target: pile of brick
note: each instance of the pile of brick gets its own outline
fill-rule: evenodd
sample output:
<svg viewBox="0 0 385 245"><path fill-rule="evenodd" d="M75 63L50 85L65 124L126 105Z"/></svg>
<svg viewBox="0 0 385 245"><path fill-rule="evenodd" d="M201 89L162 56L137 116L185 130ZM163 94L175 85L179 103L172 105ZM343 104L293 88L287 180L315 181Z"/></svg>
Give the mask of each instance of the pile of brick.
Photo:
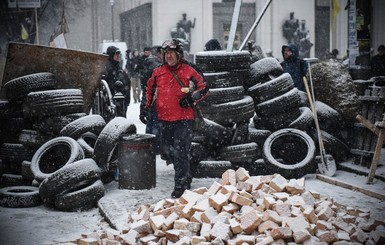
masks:
<svg viewBox="0 0 385 245"><path fill-rule="evenodd" d="M385 224L370 217L370 211L350 208L337 203L333 199L305 189L305 178L288 180L278 174L262 176L251 176L243 167L237 170L228 170L222 174L222 183L214 182L210 188L199 188L192 191L187 191L178 199L164 199L155 204L149 205L143 205L136 211L130 214L126 229L119 232L107 231L85 235L76 242L83 245L106 244L187 244L276 244L332 244L336 245L347 244L385 244Z"/></svg>

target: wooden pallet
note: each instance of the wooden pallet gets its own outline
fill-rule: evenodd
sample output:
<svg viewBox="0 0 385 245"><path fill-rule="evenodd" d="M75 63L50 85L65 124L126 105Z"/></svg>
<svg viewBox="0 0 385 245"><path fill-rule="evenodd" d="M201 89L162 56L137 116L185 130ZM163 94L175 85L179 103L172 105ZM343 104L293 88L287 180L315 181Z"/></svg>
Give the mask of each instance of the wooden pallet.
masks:
<svg viewBox="0 0 385 245"><path fill-rule="evenodd" d="M373 157L372 161L370 165L370 171L368 177L368 183L372 183L374 178L375 172L379 163L381 151L385 138L385 113L382 120L383 121L379 121L374 124L371 123L371 122L360 115L358 115L356 119L372 132L374 134L377 136L377 140Z"/></svg>
<svg viewBox="0 0 385 245"><path fill-rule="evenodd" d="M356 123L354 130L355 143L351 152L354 156L354 163L363 166L370 167L378 139L378 135L375 134L361 123ZM367 87L359 97L362 102L362 106L360 115L365 118L371 123L373 124L378 121L381 121L383 117L385 106L385 86L380 86L372 85Z"/></svg>

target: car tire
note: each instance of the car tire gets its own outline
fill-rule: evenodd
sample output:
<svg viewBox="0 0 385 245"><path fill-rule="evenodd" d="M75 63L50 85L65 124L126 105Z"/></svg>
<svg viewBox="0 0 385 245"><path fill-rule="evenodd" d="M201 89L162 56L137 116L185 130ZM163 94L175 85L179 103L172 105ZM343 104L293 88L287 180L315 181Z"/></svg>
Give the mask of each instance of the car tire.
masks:
<svg viewBox="0 0 385 245"><path fill-rule="evenodd" d="M31 186L11 186L9 187L5 187L0 189L0 206L4 207L15 208L25 208L38 206L42 204L42 201L39 194L39 188Z"/></svg>
<svg viewBox="0 0 385 245"><path fill-rule="evenodd" d="M51 116L67 114L83 112L83 95L81 89L58 89L56 90L49 90L36 92L32 92L27 95L23 103L23 114L25 118L41 118L47 116Z"/></svg>
<svg viewBox="0 0 385 245"><path fill-rule="evenodd" d="M214 72L229 71L236 70L249 69L251 62L251 57L249 51L239 51L229 52L222 50L219 51L201 52L196 53L195 58L195 62L198 67L204 72Z"/></svg>
<svg viewBox="0 0 385 245"><path fill-rule="evenodd" d="M94 151L93 158L100 168L104 171L108 171L111 158L115 148L121 138L125 134L136 134L136 126L131 122L125 118L121 117L115 117L109 122L107 124L100 133L97 139L94 147Z"/></svg>
<svg viewBox="0 0 385 245"><path fill-rule="evenodd" d="M87 158L89 159L83 159L67 165L56 171L48 177L40 184L39 188L39 192L42 199L44 203L48 206L54 206L56 200L56 196L64 193L76 187L81 183L85 181L100 179L102 171L97 165L94 160Z"/></svg>
<svg viewBox="0 0 385 245"><path fill-rule="evenodd" d="M101 180L87 180L80 183L74 187L56 196L55 203L55 208L59 210L64 211L70 212L85 211L97 207L98 200L102 198L105 194L105 189L103 184Z"/></svg>
<svg viewBox="0 0 385 245"><path fill-rule="evenodd" d="M226 103L218 104L207 106L201 106L202 112L204 117L224 126L231 126L236 123L249 121L254 115L254 104L253 99L249 96L244 96L243 99Z"/></svg>
<svg viewBox="0 0 385 245"><path fill-rule="evenodd" d="M280 76L283 72L283 69L278 60L272 57L267 57L259 60L255 62L250 65L250 70L251 78L254 82L254 84L263 83L269 81L271 76L276 77Z"/></svg>
<svg viewBox="0 0 385 245"><path fill-rule="evenodd" d="M106 123L102 116L95 114L93 115L88 115L77 119L73 121L67 125L60 131L59 135L63 136L67 136L72 138L76 140L83 134L87 132L91 132L97 134L95 135L99 135L100 131L105 127Z"/></svg>
<svg viewBox="0 0 385 245"><path fill-rule="evenodd" d="M84 152L78 143L73 139L69 137L62 136L52 139L41 146L35 153L31 161L31 170L34 175L36 180L40 182L42 181L64 166L85 158Z"/></svg>
<svg viewBox="0 0 385 245"><path fill-rule="evenodd" d="M274 98L284 94L294 88L294 84L292 79L289 73L285 73L267 82L263 83L259 83L249 88L248 89L247 94L251 96L253 99L255 104L258 104Z"/></svg>
<svg viewBox="0 0 385 245"><path fill-rule="evenodd" d="M271 172L271 174L278 173L287 178L300 178L306 174L315 172L315 165L314 160L316 147L314 142L310 136L306 132L295 129L286 128L277 131L271 134L266 140L263 146L263 156L267 167ZM296 148L295 150L286 148L288 143ZM277 159L283 159L280 161Z"/></svg>
<svg viewBox="0 0 385 245"><path fill-rule="evenodd" d="M41 91L45 90L56 89L57 81L52 73L46 72L42 72L40 73L36 73L27 75L13 79L4 84L5 93L8 99L12 101L18 99L22 99L31 92Z"/></svg>

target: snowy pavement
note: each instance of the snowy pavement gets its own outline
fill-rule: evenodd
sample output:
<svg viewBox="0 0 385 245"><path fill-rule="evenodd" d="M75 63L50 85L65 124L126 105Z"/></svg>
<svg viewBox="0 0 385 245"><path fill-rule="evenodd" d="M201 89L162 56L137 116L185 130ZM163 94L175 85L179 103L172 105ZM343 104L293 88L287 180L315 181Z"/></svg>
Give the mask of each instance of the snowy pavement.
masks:
<svg viewBox="0 0 385 245"><path fill-rule="evenodd" d="M73 241L81 237L82 234L102 229L108 229L109 225L104 219L97 208L84 212L63 212L49 209L42 205L37 207L29 208L6 208L0 207L0 244L14 245L32 244L30 245L47 244L61 244L65 242ZM106 185L106 194L104 198L109 198L125 211L130 212L135 211L142 204L154 203L165 198L169 198L173 187L173 177L174 173L172 165L168 165L157 156L156 163L156 187L149 190L127 190L118 188L118 182L112 182ZM385 221L385 202L380 200L363 194L359 192L332 185L315 178L315 174L306 176L306 188L334 198L334 200L346 206L363 209L370 209L372 216L379 220ZM385 183L375 179L374 183L370 185L366 184L366 176L362 176L338 170L334 178L385 195ZM144 133L144 125L138 120L139 110L139 104L131 104L128 110L128 117L134 120L138 133ZM207 178L201 179L194 179L192 185L192 189L200 187L209 187L215 181L219 181L219 179ZM381 160L382 166L385 161L384 153ZM120 220L118 226L124 226L124 222Z"/></svg>

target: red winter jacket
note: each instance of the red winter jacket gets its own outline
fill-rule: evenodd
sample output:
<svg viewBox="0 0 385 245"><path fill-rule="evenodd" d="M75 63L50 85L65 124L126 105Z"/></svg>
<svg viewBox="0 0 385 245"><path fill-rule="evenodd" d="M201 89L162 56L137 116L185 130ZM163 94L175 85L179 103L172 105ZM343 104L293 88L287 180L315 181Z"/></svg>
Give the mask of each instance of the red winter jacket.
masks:
<svg viewBox="0 0 385 245"><path fill-rule="evenodd" d="M206 86L201 75L198 72L188 65L184 63L180 63L174 67L171 67L166 64L155 69L151 78L147 81L146 98L147 98L146 109L149 109L152 103L155 89L153 88L157 88L156 109L158 115L158 119L164 121L194 120L194 113L192 107L185 108L181 107L179 103L180 99L187 95L181 91L181 87L177 80L174 77L170 70L174 70L186 88L189 87L190 81L195 79L195 85L196 87L194 93L205 90ZM199 101L207 97L206 93Z"/></svg>

